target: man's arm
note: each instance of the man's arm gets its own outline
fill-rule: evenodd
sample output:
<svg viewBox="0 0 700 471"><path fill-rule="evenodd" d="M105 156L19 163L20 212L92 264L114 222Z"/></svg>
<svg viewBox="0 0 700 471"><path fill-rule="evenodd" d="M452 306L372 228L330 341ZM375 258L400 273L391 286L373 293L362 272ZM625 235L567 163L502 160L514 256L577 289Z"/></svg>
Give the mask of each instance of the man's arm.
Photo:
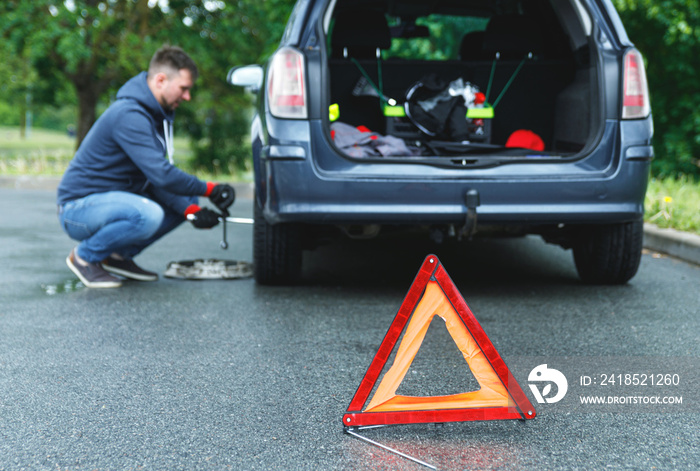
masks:
<svg viewBox="0 0 700 471"><path fill-rule="evenodd" d="M207 195L208 191L207 183L173 166L165 157L165 144L154 128L151 119L145 111L135 110L130 110L116 123L113 132L114 139L122 148L127 155L145 176L152 186L176 195L191 196L198 196Z"/></svg>

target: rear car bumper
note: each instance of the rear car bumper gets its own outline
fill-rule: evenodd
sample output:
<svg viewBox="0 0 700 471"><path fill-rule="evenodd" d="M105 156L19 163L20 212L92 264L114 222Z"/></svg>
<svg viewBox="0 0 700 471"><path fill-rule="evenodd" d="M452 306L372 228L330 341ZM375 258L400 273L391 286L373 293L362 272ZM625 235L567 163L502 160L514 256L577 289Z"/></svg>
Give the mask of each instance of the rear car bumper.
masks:
<svg viewBox="0 0 700 471"><path fill-rule="evenodd" d="M608 121L596 147L581 159L565 162L508 164L490 168L443 168L422 164L370 163L342 158L325 137L327 133L320 122L298 122L293 126L280 126L285 135L274 137L270 131L269 145L263 147L256 158L257 192L269 223L294 222L322 224L457 224L464 221L467 213L465 199L467 191L476 190L481 198L477 213L481 224L522 225L612 223L639 220L642 216L651 156L651 119L634 121Z"/></svg>

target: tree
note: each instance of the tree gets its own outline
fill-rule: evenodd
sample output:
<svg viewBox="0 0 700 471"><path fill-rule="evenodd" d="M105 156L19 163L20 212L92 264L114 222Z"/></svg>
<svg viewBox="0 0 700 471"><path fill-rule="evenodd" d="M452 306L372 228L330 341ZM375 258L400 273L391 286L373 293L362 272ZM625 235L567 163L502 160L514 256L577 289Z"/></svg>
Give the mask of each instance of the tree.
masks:
<svg viewBox="0 0 700 471"><path fill-rule="evenodd" d="M12 112L15 116L0 117L0 123L9 123L17 120L20 124L20 132L22 137L24 137L27 112L29 111L28 106L31 99L33 90L31 85L37 82L36 72L22 57L11 54L10 48L4 43L0 43L0 57L4 58L0 67L0 95L9 108L8 113Z"/></svg>
<svg viewBox="0 0 700 471"><path fill-rule="evenodd" d="M162 29L160 9L149 9L147 0L106 2L94 0L65 2L49 0L40 0L32 2L10 1L0 8L1 25L0 33L14 48L18 56L24 56L44 80L66 80L74 86L78 101L77 135L79 144L95 120L98 101L116 81L122 81L137 72L146 59L146 51L153 49L153 39Z"/></svg>
<svg viewBox="0 0 700 471"><path fill-rule="evenodd" d="M630 38L645 57L655 130L654 144L656 157L652 165L654 173L660 176L678 176L682 174L700 176L700 79L700 3L696 0L614 0Z"/></svg>

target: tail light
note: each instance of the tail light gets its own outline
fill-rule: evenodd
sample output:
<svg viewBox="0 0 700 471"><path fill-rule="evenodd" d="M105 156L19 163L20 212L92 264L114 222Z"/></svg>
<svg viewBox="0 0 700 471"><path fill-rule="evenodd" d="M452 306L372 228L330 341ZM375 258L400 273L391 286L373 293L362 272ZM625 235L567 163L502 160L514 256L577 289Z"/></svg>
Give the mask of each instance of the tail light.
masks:
<svg viewBox="0 0 700 471"><path fill-rule="evenodd" d="M282 48L273 57L270 69L268 83L268 95L270 112L277 117L302 119L307 118L307 113L304 59L300 52L291 48Z"/></svg>
<svg viewBox="0 0 700 471"><path fill-rule="evenodd" d="M622 119L634 119L647 117L650 113L650 103L646 75L642 57L639 51L632 49L625 54L623 62L624 66L623 100Z"/></svg>

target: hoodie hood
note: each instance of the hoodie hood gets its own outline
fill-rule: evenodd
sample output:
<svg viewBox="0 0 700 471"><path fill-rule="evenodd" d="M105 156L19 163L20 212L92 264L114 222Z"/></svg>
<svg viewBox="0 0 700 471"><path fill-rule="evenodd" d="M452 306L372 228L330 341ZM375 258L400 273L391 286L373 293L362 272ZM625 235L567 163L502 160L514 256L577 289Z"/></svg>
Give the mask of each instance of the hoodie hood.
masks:
<svg viewBox="0 0 700 471"><path fill-rule="evenodd" d="M164 120L171 122L174 120L174 112L167 113L158 102L148 86L147 81L147 72L143 71L126 82L119 90L117 94L117 99L134 99L147 109L157 122Z"/></svg>
<svg viewBox="0 0 700 471"><path fill-rule="evenodd" d="M142 72L137 75L126 82L119 90L117 94L117 100L124 99L133 99L146 108L157 122L162 122L163 126L163 138L161 142L166 150L169 162L174 165L173 153L174 153L173 121L175 115L173 111L169 113L165 111L157 100L148 86L147 79L147 72Z"/></svg>

